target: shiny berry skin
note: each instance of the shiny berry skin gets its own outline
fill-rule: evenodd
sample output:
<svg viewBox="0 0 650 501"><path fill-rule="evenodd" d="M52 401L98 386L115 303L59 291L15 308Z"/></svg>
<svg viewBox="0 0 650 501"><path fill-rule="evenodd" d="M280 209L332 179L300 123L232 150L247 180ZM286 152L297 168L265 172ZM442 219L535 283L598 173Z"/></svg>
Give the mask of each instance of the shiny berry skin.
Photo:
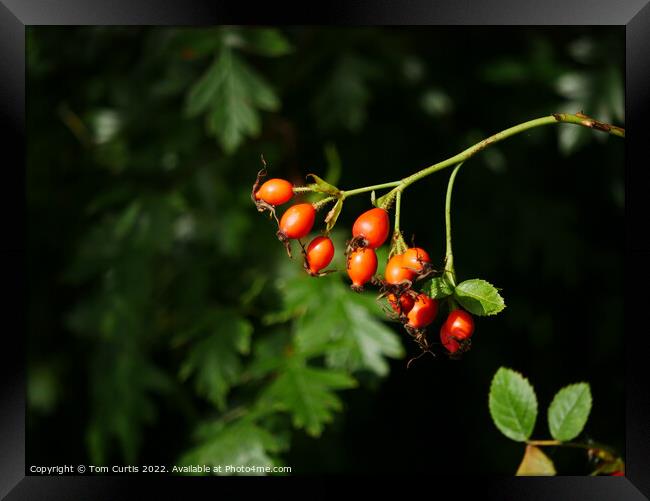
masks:
<svg viewBox="0 0 650 501"><path fill-rule="evenodd" d="M364 284L371 280L377 269L378 264L376 255L374 250L370 248L360 248L351 252L348 257L347 264L347 269L348 275L352 281L352 285L353 289L361 289Z"/></svg>
<svg viewBox="0 0 650 501"><path fill-rule="evenodd" d="M403 258L404 254L398 254L391 257L388 262L385 269L384 278L387 283L393 285L399 284L407 280L412 280L416 273L405 267Z"/></svg>
<svg viewBox="0 0 650 501"><path fill-rule="evenodd" d="M421 273L424 267L423 264L431 262L430 257L424 249L416 247L408 249L403 255L403 265L409 269L417 273Z"/></svg>
<svg viewBox="0 0 650 501"><path fill-rule="evenodd" d="M474 321L472 315L461 309L456 309L450 312L443 326L446 328L450 335L459 340L463 340L471 337L474 331Z"/></svg>
<svg viewBox="0 0 650 501"><path fill-rule="evenodd" d="M448 317L441 327L440 334L441 342L450 353L455 353L460 347L460 342L471 337L474 331L474 321L471 314L461 309L456 309L451 311Z"/></svg>
<svg viewBox="0 0 650 501"><path fill-rule="evenodd" d="M374 208L365 212L358 217L354 223L352 231L353 237L363 237L367 242L367 247L374 249L379 247L385 242L388 237L390 226L389 216L386 210L379 208Z"/></svg>
<svg viewBox="0 0 650 501"><path fill-rule="evenodd" d="M304 203L294 205L288 208L283 215L280 221L280 231L287 239L299 239L308 235L314 225L316 211L313 205L308 203Z"/></svg>
<svg viewBox="0 0 650 501"><path fill-rule="evenodd" d="M318 274L320 271L328 266L332 260L335 252L334 246L330 238L323 236L318 236L311 241L306 250L306 257L309 269L312 274Z"/></svg>
<svg viewBox="0 0 650 501"><path fill-rule="evenodd" d="M416 299L412 308L408 314L408 320L407 327L416 329L420 329L425 327L432 323L436 316L438 309L438 300L431 298L425 294L419 294Z"/></svg>
<svg viewBox="0 0 650 501"><path fill-rule="evenodd" d="M262 200L271 205L275 206L283 204L289 201L293 196L293 187L292 183L286 180L277 178L273 178L268 180L262 184L255 194L255 198L258 200Z"/></svg>
<svg viewBox="0 0 650 501"><path fill-rule="evenodd" d="M401 314L406 314L412 310L415 300L411 295L407 294L402 294L399 298L399 303L396 296L393 292L387 295L387 299L391 307L396 313Z"/></svg>
<svg viewBox="0 0 650 501"><path fill-rule="evenodd" d="M455 353L460 348L460 344L457 340L453 338L451 333L446 323L442 325L440 332L440 336L441 342L446 349L451 353Z"/></svg>

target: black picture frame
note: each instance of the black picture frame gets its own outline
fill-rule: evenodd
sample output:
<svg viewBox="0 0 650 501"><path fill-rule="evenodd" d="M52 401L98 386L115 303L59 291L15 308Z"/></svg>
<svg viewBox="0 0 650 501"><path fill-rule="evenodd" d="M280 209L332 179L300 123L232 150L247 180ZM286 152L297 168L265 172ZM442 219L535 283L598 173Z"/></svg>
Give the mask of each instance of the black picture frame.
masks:
<svg viewBox="0 0 650 501"><path fill-rule="evenodd" d="M647 195L649 162L643 157L650 134L648 122L650 98L650 2L646 0L548 0L542 3L531 0L482 0L471 5L465 2L414 0L399 3L371 0L325 2L317 8L310 4L293 4L285 13L277 3L256 3L245 1L147 1L0 0L0 124L6 161L2 167L4 194L0 199L4 225L2 253L5 272L4 328L0 388L0 497L8 495L7 499L124 499L135 485L145 485L150 498L158 492L169 494L187 490L187 483L206 485L220 481L219 494L223 496L229 491L241 494L241 481L153 476L43 476L25 475L25 364L23 335L27 316L26 251L25 166L25 27L31 25L200 25L223 24L458 25L624 25L626 37L626 221L625 254L626 284L625 295L626 397L626 477L554 477L550 478L484 477L478 482L453 482L458 494L480 487L481 495L490 499L599 500L635 500L650 497L650 394L646 385L650 371L643 345L649 333L643 319L646 301L642 286L650 276L647 264L650 253Z"/></svg>

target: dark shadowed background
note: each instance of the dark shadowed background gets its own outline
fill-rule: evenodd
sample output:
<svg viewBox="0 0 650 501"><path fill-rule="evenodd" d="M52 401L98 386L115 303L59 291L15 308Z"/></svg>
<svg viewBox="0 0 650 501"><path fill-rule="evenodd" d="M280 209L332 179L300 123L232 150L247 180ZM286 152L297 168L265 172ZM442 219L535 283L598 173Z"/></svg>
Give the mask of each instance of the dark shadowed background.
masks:
<svg viewBox="0 0 650 501"><path fill-rule="evenodd" d="M499 316L477 319L473 349L460 361L424 358L406 371L406 360L418 351L398 324L387 322L372 296L348 292L344 273L316 280L301 273L300 260L288 261L271 221L256 212L248 196L264 153L272 175L299 183L312 171L345 189L392 181L452 155L492 133L521 122L558 111L584 113L624 127L624 33L622 28L385 28L198 29L30 27L27 31L29 298L27 464L74 464L279 463L292 466L294 473L403 471L429 473L515 473L523 447L503 437L491 422L486 401L491 377L501 365L521 371L535 386L541 410L534 437L549 438L544 411L557 389L571 382L589 381L595 402L584 435L624 451L622 292L623 141L572 125L555 125L530 131L486 149L466 163L456 180L452 218L456 269L459 279L481 277L501 288L507 307ZM402 228L440 264L444 255L444 198L448 169L411 186L402 199ZM342 268L342 245L357 214L371 206L367 196L347 200L336 228L337 268ZM590 471L582 451L549 451L560 473L584 474Z"/></svg>

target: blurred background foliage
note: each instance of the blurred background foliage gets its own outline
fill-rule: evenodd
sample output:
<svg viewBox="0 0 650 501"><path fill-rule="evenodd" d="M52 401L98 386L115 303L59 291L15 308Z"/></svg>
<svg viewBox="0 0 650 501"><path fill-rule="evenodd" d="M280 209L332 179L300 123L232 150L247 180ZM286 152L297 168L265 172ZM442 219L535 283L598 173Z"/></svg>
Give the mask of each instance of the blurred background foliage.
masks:
<svg viewBox="0 0 650 501"><path fill-rule="evenodd" d="M28 395L28 462L32 464L90 463L99 464L289 464L295 473L366 471L515 473L521 449L503 438L491 424L486 404L490 378L501 364L522 371L536 382L540 403L548 402L557 388L571 381L590 381L595 405L586 434L624 451L622 288L623 141L570 125L534 130L488 149L470 160L456 183L453 218L458 278L482 277L502 288L508 307L499 317L478 320L474 348L461 362L425 358L406 371L405 359L417 351L398 324L387 322L372 292L358 295L349 291L342 273L315 280L303 273L298 259L288 260L269 220L255 211L249 195L263 153L273 175L301 183L311 171L347 189L394 180L449 156L495 131L555 111L579 112L623 126L624 34L622 28L202 28L27 28L29 272ZM441 262L444 251L444 194L447 172L415 184L404 196L402 228ZM344 269L342 248L356 214L370 206L367 197L348 199L334 236L338 244L334 267ZM552 456L560 472L581 474L589 470L581 454L562 451Z"/></svg>

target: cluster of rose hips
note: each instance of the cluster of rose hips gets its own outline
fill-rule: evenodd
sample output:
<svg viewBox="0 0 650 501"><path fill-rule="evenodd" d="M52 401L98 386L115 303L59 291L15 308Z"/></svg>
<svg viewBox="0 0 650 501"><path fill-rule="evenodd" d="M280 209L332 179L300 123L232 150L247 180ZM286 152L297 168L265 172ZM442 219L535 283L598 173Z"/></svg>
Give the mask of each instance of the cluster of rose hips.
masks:
<svg viewBox="0 0 650 501"><path fill-rule="evenodd" d="M380 298L385 297L394 313L424 352L433 353L424 331L436 318L439 307L439 301L413 289L413 284L436 273L429 255L424 249L417 247L406 248L403 252L393 252L388 261L383 279L375 277L378 262L375 250L383 245L389 237L390 223L388 212L382 208L373 208L360 215L352 227L352 239L348 242L346 251L347 273L352 282L351 288L359 293L368 282L380 287ZM336 249L328 236L316 236L305 248L299 240L308 236L314 225L317 207L311 203L298 203L288 208L278 222L277 236L285 245L290 256L290 240L297 240L302 247L305 271L313 276L322 276L330 271L323 271L332 261ZM440 331L440 340L450 357L455 358L469 349L471 337L474 331L473 317L463 309L457 308L451 310ZM259 211L268 210L275 218L275 207L288 202L293 198L294 188L291 182L276 178L270 179L260 184L265 172L261 170L254 185L251 196Z"/></svg>

